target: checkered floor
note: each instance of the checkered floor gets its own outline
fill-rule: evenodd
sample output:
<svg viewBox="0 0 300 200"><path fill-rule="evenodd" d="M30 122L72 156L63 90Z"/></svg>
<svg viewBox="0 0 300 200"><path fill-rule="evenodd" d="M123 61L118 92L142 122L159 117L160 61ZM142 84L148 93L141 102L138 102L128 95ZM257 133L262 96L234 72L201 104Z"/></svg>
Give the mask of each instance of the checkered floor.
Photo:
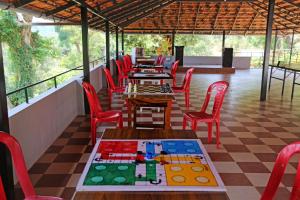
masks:
<svg viewBox="0 0 300 200"><path fill-rule="evenodd" d="M300 136L300 88L296 88L296 92L293 102L290 101L290 81L286 86L285 95L281 98L281 82L274 80L266 102L259 102L261 74L261 70L252 70L238 71L233 75L203 75L198 74L193 76L191 88L191 110L199 110L204 98L205 91L210 83L219 80L226 80L231 84L225 100L222 112L221 137L222 149L216 149L215 143L207 144L207 130L204 124L200 124L197 134L204 144L211 158L226 186L228 195L233 200L253 200L259 198L267 182L277 154L286 144L299 140ZM71 199L78 180L92 149L89 138L89 119L85 116L78 116L29 171L33 183L38 194L60 196L66 199ZM289 164L275 199L287 199L293 183L297 165L300 155L295 155ZM184 99L183 95L178 94L173 105L171 122L173 129L181 129L183 113L185 112ZM141 121L159 122L163 115L155 110L143 110L143 114L139 114ZM122 109L124 113L124 125L127 126L127 118L126 109L120 96L116 96L113 100L113 109ZM106 92L102 91L99 95L104 108L108 107ZM22 196L20 189L16 189L17 199ZM103 128L114 124L103 124ZM182 75L179 76L178 82L182 81Z"/></svg>

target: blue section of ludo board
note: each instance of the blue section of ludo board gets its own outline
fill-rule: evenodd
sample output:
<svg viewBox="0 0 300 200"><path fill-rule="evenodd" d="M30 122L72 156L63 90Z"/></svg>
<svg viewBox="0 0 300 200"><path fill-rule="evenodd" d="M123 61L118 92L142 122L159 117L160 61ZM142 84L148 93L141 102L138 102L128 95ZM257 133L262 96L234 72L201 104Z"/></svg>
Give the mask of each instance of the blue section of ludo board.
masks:
<svg viewBox="0 0 300 200"><path fill-rule="evenodd" d="M146 157L147 159L151 159L156 156L159 155L160 152L155 152L155 145L161 145L161 143L159 142L147 142L146 145Z"/></svg>
<svg viewBox="0 0 300 200"><path fill-rule="evenodd" d="M201 150L197 141L181 140L170 140L166 141L162 141L162 149L168 154L203 154Z"/></svg>

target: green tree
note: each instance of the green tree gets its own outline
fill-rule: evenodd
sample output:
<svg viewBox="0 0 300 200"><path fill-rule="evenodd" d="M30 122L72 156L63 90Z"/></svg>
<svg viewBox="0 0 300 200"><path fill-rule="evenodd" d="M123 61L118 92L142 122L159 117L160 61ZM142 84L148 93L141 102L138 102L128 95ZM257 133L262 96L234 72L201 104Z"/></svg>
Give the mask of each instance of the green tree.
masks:
<svg viewBox="0 0 300 200"><path fill-rule="evenodd" d="M51 45L50 41L41 37L38 33L31 33L31 26L27 25L32 21L32 16L22 15L17 15L20 17L18 18L16 13L12 11L0 11L0 40L8 45L9 67L6 68L8 72L5 74L13 74L13 77L6 77L7 87L9 91L26 86L33 83L37 80L36 68L38 64L44 61L49 54L48 48L49 49ZM10 96L10 100L15 106L23 102L24 102L24 94L16 94ZM34 92L31 88L28 91L29 97L32 97Z"/></svg>

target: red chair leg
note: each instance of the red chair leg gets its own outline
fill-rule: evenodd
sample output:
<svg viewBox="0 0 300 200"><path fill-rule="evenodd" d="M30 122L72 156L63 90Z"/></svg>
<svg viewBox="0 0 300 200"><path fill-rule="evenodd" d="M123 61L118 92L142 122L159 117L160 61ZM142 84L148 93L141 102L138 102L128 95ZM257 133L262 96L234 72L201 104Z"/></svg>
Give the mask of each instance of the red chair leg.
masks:
<svg viewBox="0 0 300 200"><path fill-rule="evenodd" d="M219 148L220 142L220 122L216 122L216 136L217 148Z"/></svg>
<svg viewBox="0 0 300 200"><path fill-rule="evenodd" d="M192 120L192 130L196 132L197 128L197 124L196 120Z"/></svg>
<svg viewBox="0 0 300 200"><path fill-rule="evenodd" d="M92 145L94 146L96 142L96 124L97 126L96 122L92 120L91 123L91 135Z"/></svg>
<svg viewBox="0 0 300 200"><path fill-rule="evenodd" d="M188 107L189 109L190 101L189 96L190 98L189 92L185 92L185 103L186 107Z"/></svg>
<svg viewBox="0 0 300 200"><path fill-rule="evenodd" d="M122 115L119 120L119 127L120 129L123 128L123 120Z"/></svg>
<svg viewBox="0 0 300 200"><path fill-rule="evenodd" d="M212 137L212 124L210 121L208 124L207 122L208 128L208 143L211 143Z"/></svg>
<svg viewBox="0 0 300 200"><path fill-rule="evenodd" d="M183 118L183 130L187 129L186 128L186 126L187 120L185 116Z"/></svg>

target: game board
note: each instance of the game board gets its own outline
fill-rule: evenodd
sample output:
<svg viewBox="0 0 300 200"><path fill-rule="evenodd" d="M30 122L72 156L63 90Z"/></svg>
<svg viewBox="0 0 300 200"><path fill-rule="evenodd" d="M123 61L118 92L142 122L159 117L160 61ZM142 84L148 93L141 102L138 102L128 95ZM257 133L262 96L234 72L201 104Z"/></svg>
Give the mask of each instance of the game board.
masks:
<svg viewBox="0 0 300 200"><path fill-rule="evenodd" d="M131 85L131 91L129 94L128 91L128 87L130 86L126 86L126 88L124 94L126 95L131 94L148 95L174 95L173 91L172 91L171 87L167 82L166 84L160 85L141 84L137 84L137 92L135 93L133 92L134 90L134 85Z"/></svg>
<svg viewBox="0 0 300 200"><path fill-rule="evenodd" d="M224 185L208 156L200 140L193 140L189 139L179 140L170 139L166 140L98 140L75 190L80 191L225 191Z"/></svg>
<svg viewBox="0 0 300 200"><path fill-rule="evenodd" d="M165 73L164 71L164 73L150 72L135 72L137 73L130 74L129 77L131 79L172 79L172 77L169 73Z"/></svg>

